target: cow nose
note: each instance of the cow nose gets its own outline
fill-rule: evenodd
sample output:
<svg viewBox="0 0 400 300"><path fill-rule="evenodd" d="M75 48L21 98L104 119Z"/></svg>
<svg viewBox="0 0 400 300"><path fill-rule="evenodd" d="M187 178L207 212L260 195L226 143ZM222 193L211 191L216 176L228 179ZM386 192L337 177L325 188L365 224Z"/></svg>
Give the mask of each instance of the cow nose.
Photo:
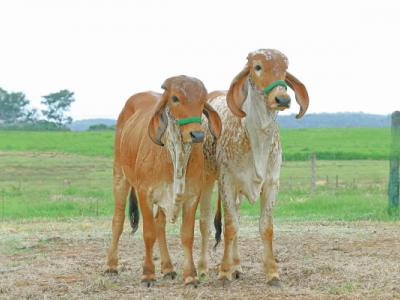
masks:
<svg viewBox="0 0 400 300"><path fill-rule="evenodd" d="M191 131L190 133L192 140L193 143L202 143L204 139L204 132L202 131Z"/></svg>
<svg viewBox="0 0 400 300"><path fill-rule="evenodd" d="M289 107L291 100L289 96L287 97L280 96L276 96L275 99L276 103L277 101L278 107Z"/></svg>

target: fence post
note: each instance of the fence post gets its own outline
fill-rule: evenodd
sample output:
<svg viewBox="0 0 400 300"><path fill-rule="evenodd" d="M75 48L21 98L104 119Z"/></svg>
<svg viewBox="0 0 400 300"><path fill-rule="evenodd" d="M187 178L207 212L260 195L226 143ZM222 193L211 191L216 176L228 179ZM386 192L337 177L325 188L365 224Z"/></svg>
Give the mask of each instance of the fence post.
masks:
<svg viewBox="0 0 400 300"><path fill-rule="evenodd" d="M4 198L5 191L3 190L1 190L1 197L2 203L1 201L2 211L2 222L4 222L5 218L5 196Z"/></svg>
<svg viewBox="0 0 400 300"><path fill-rule="evenodd" d="M400 186L399 177L399 172L400 150L400 111L396 111L392 113L391 131L392 137L392 141L390 159L390 174L388 190L389 201L388 210L389 215L399 214L399 201L400 203L399 194L399 184Z"/></svg>
<svg viewBox="0 0 400 300"><path fill-rule="evenodd" d="M316 190L316 155L317 154L313 153L311 155L311 191L313 194Z"/></svg>

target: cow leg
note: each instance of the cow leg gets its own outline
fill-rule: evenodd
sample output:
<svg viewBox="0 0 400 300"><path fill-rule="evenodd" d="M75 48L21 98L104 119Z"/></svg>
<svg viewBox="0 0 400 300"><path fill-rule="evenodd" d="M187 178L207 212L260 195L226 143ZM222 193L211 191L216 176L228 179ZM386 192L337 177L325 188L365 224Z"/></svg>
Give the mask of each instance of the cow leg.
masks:
<svg viewBox="0 0 400 300"><path fill-rule="evenodd" d="M241 267L240 254L238 247L238 234L237 232L235 239L233 240L232 251L233 261L232 274L233 278L238 279L239 279L243 272ZM240 213L240 207L241 203L240 199L237 199L235 207L236 209L236 213L239 219Z"/></svg>
<svg viewBox="0 0 400 300"><path fill-rule="evenodd" d="M208 272L208 258L209 240L211 217L212 219L211 210L212 199L213 187L213 182L205 184L202 189L202 193L200 203L200 219L199 224L200 222L201 242L201 249L200 258L198 264L198 269L200 276L206 276Z"/></svg>
<svg viewBox="0 0 400 300"><path fill-rule="evenodd" d="M235 205L236 192L232 191L234 185L229 183L226 177L222 177L219 181L219 193L224 209L224 252L220 267L218 278L224 282L232 280L233 264L233 243L236 237L238 231L239 225L238 218Z"/></svg>
<svg viewBox="0 0 400 300"><path fill-rule="evenodd" d="M195 215L199 199L197 199L193 201L188 201L184 203L183 208L183 220L181 228L181 240L184 252L183 277L184 281L186 285L192 285L197 287L199 281L197 277L197 274L193 259L193 245L194 237Z"/></svg>
<svg viewBox="0 0 400 300"><path fill-rule="evenodd" d="M139 195L139 200L140 208L142 213L143 225L143 237L145 245L145 256L144 260L143 269L142 284L148 287L152 286L155 281L155 268L153 260L153 250L154 244L156 240L156 228L153 215L153 204L149 203L149 199L146 197L146 193L141 192Z"/></svg>
<svg viewBox="0 0 400 300"><path fill-rule="evenodd" d="M110 248L108 254L106 270L107 273L117 273L118 259L118 243L121 235L123 231L124 222L125 218L125 213L126 201L130 186L124 176L121 169L114 165L113 182L114 206L114 213L112 221L112 239Z"/></svg>
<svg viewBox="0 0 400 300"><path fill-rule="evenodd" d="M171 279L175 279L177 274L174 270L168 250L166 239L166 233L165 229L166 225L166 217L164 211L159 207L158 210L155 222L156 224L156 234L160 252L161 262L161 272L164 276L164 278L170 277Z"/></svg>
<svg viewBox="0 0 400 300"><path fill-rule="evenodd" d="M259 228L262 241L263 245L263 259L264 269L267 275L267 282L272 285L277 285L279 282L279 278L278 269L273 253L273 204L276 200L278 189L278 184L276 183L270 182L264 185L263 190L261 194L260 205L261 205L260 214Z"/></svg>

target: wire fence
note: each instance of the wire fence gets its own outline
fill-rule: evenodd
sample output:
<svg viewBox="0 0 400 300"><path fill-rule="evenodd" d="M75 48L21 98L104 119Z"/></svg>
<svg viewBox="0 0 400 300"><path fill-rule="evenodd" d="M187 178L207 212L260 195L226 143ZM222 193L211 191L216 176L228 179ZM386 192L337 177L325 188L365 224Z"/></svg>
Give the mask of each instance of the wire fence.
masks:
<svg viewBox="0 0 400 300"><path fill-rule="evenodd" d="M32 217L64 217L112 215L113 206L111 160L100 167L93 167L87 168L86 173L81 170L77 173L73 165L60 167L52 167L35 176L29 168L15 172L18 168L12 165L12 171L0 177L0 215L2 221L9 219ZM280 185L280 196L289 193L294 194L298 191L312 196L327 193L339 196L348 191L366 193L373 191L382 195L387 195L389 172L389 161L383 160L347 160L343 161L319 160L317 155L312 155L309 161L284 161L281 168ZM81 163L77 161L77 165L81 168ZM325 200L321 195L321 201Z"/></svg>

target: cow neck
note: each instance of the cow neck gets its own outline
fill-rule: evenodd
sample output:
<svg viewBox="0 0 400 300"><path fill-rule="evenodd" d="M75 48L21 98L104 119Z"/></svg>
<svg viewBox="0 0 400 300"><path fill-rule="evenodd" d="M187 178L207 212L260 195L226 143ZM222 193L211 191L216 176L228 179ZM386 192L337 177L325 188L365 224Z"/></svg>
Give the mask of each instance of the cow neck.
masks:
<svg viewBox="0 0 400 300"><path fill-rule="evenodd" d="M167 109L168 123L166 134L166 145L172 161L173 167L173 186L174 200L178 200L184 194L185 190L185 179L187 167L188 162L191 151L191 143L183 143L181 133L180 126L176 122L176 121Z"/></svg>
<svg viewBox="0 0 400 300"><path fill-rule="evenodd" d="M243 105L243 109L247 114L243 121L245 125L247 135L250 142L251 149L255 174L255 178L253 178L255 182L260 183L266 179L266 172L270 149L273 142L274 134L277 129L277 123L276 119L277 115L277 111L269 111L267 108L265 95L257 93L247 80L247 87L248 93Z"/></svg>

